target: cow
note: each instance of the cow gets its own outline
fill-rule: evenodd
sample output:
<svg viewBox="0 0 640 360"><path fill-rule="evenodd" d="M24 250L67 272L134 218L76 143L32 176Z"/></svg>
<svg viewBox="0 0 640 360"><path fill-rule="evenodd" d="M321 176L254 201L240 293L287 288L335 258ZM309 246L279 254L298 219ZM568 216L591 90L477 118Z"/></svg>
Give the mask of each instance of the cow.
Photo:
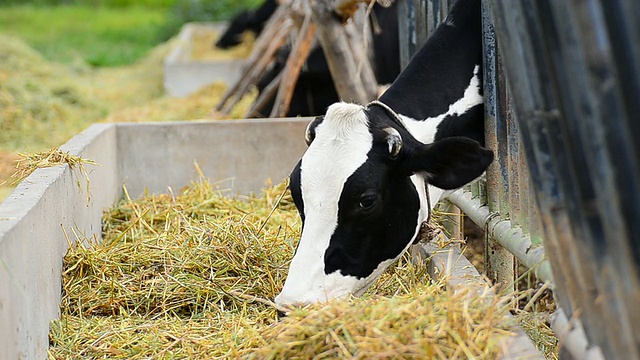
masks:
<svg viewBox="0 0 640 360"><path fill-rule="evenodd" d="M315 46L311 51L295 85L289 108L285 116L289 117L302 116L315 116L324 113L328 106L340 100L331 76L327 61L321 47ZM375 29L371 29L373 38L372 48L374 53L373 68L376 79L379 84L389 84L394 81L400 72L398 29L396 1L390 7L386 8L376 3L372 9L372 23L376 23ZM261 30L264 24L277 8L275 1L267 0L255 11L259 15L247 15L247 11L242 12L232 20L231 24L215 45L226 48L234 46L240 43L242 34L247 28L247 23ZM284 67L290 51L290 47L283 47L278 52L268 71L261 76L256 85L258 93L262 92ZM275 101L274 98L255 114L260 117L269 117ZM261 24L256 24L257 19L263 20Z"/></svg>
<svg viewBox="0 0 640 360"><path fill-rule="evenodd" d="M219 38L215 44L216 47L223 49L227 49L239 45L243 39L243 32L250 31L257 37L263 29L266 22L270 18L277 8L278 4L276 0L265 0L256 10L246 10L242 11L235 16L225 31Z"/></svg>
<svg viewBox="0 0 640 360"><path fill-rule="evenodd" d="M452 7L444 22L439 26L387 91L376 101L364 106L340 102L331 105L326 112L309 123L305 136L308 147L290 175L290 191L302 221L302 232L283 288L274 300L279 307L287 308L325 301L349 295L359 296L416 241L421 224L429 218L433 205L450 190L456 189L481 176L493 159L493 152L483 147L483 124L481 0L458 0Z"/></svg>
<svg viewBox="0 0 640 360"><path fill-rule="evenodd" d="M321 47L317 46L311 50L302 70L300 72L292 93L291 98L290 105L285 116L289 117L302 116L315 116L324 113L329 105L339 101L339 96L336 89L323 51ZM283 69L290 53L290 47L286 46L279 50L275 58L268 71L261 76L256 84L257 92L261 93ZM270 114L275 103L275 98L272 98L266 105L255 114L259 117L268 117Z"/></svg>
<svg viewBox="0 0 640 360"><path fill-rule="evenodd" d="M324 113L328 106L340 100L339 95L336 90L324 52L320 46L315 46L311 51L297 80L288 110L285 116L291 117L300 116L315 116ZM394 81L400 72L399 47L397 15L397 7L395 1L390 7L385 8L376 3L373 7L373 17L375 17L376 29L371 29L373 38L372 46L374 53L373 64L372 64L376 81L380 84L388 84ZM260 94L284 67L290 50L287 46L280 50L273 63L270 70L261 77L256 86ZM259 116L269 116L274 104L274 99L259 111Z"/></svg>

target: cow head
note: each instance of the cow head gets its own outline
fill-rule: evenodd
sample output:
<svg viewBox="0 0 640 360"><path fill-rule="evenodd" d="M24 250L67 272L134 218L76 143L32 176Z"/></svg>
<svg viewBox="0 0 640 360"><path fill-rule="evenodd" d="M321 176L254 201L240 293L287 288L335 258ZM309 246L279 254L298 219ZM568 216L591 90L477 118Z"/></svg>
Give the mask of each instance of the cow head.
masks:
<svg viewBox="0 0 640 360"><path fill-rule="evenodd" d="M243 40L243 36L244 32L250 29L252 25L252 19L251 14L247 11L242 11L234 17L232 21L228 27L225 31L220 37L215 44L215 46L221 49L226 49L234 47L240 44Z"/></svg>
<svg viewBox="0 0 640 360"><path fill-rule="evenodd" d="M353 104L338 103L329 107L325 116L317 118L308 125L306 137L309 147L289 177L292 196L303 222L301 239L291 264L283 290L276 298L276 304L286 307L325 301L350 294L360 296L386 268L402 255L416 237L420 226L431 210L426 199L429 194L433 204L444 190L460 187L481 175L493 158L492 151L483 148L475 141L465 138L446 138L427 145L419 142L387 112L378 107L365 107ZM428 195L425 181L432 186Z"/></svg>

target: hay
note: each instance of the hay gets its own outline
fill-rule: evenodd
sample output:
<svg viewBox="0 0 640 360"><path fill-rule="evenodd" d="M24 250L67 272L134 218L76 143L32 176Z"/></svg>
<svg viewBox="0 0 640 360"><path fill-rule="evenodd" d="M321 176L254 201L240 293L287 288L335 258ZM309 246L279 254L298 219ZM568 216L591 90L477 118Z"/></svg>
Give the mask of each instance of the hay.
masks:
<svg viewBox="0 0 640 360"><path fill-rule="evenodd" d="M97 121L156 121L210 118L220 118L212 111L224 92L224 86L220 84L209 87L185 99L175 99L165 95L163 83L163 60L177 43L176 38L156 47L144 58L132 65L113 68L91 68L82 64L68 66L49 62L18 38L0 35L0 139L1 149L26 152L41 151L61 145L75 134ZM247 111L255 94L235 110L230 118L239 118Z"/></svg>
<svg viewBox="0 0 640 360"><path fill-rule="evenodd" d="M246 58L250 55L255 40L255 36L249 32L242 33L242 40L240 44L229 49L219 49L214 47L214 44L218 39L220 35L218 32L204 28L200 28L193 36L190 59L199 61L222 60L228 60Z"/></svg>
<svg viewBox="0 0 640 360"><path fill-rule="evenodd" d="M52 323L50 358L223 358L367 358L376 357L493 358L499 351L498 340L507 334L510 324L505 320L506 307L495 300L448 291L442 283L430 284L425 265L414 265L405 256L360 299L347 299L295 311L281 320L271 302L282 286L300 229L299 217L284 184L265 189L260 197L228 198L212 184L204 180L193 184L177 195L170 194L145 197L135 201L127 197L105 215L103 243L84 239L71 246L65 258L61 319Z"/></svg>
<svg viewBox="0 0 640 360"><path fill-rule="evenodd" d="M206 86L187 97L180 98L162 97L141 105L127 108L119 111L113 111L104 121L112 122L168 121L204 119L238 119L243 118L257 96L257 91L253 91L249 95L244 97L233 109L231 113L227 115L223 115L213 110L220 100L226 89L226 85L222 83L214 83L214 84Z"/></svg>
<svg viewBox="0 0 640 360"><path fill-rule="evenodd" d="M527 334L546 359L553 360L557 360L559 356L559 344L558 339L550 326L549 313L535 312L526 312L522 311L517 313L516 317L520 326Z"/></svg>
<svg viewBox="0 0 640 360"><path fill-rule="evenodd" d="M96 122L175 121L189 119L218 119L223 117L212 111L224 92L225 86L221 84L214 84L186 98L175 99L165 95L163 83L163 61L177 43L176 38L159 45L144 58L132 65L112 68L91 68L84 64L63 65L47 61L38 53L18 38L0 35L0 151L12 153L11 158L17 157L17 152L37 152L60 146L74 135ZM248 110L256 96L255 92L246 98L226 118L241 118ZM0 202L13 190L4 184L0 189ZM8 183L8 173L0 171L0 183Z"/></svg>
<svg viewBox="0 0 640 360"><path fill-rule="evenodd" d="M16 173L16 164L20 157L17 153L12 152L8 152L0 150L0 202L4 200L13 190L14 186L10 184L10 180L12 175Z"/></svg>
<svg viewBox="0 0 640 360"><path fill-rule="evenodd" d="M64 142L70 135L79 131L89 123L105 114L105 109L98 101L87 94L87 87L75 79L79 73L66 67L45 61L41 56L18 39L0 35L0 143L4 149L38 151L57 146Z"/></svg>
<svg viewBox="0 0 640 360"><path fill-rule="evenodd" d="M55 148L48 151L24 154L22 153L18 153L19 158L16 162L15 171L11 176L16 184L24 179L37 169L61 165L69 165L70 169L79 168L84 176L89 180L83 164L99 165L94 161L89 159L85 159L79 156L72 155L59 149Z"/></svg>
<svg viewBox="0 0 640 360"><path fill-rule="evenodd" d="M115 110L147 102L164 95L162 76L162 60L169 51L173 43L171 41L156 48L146 58L131 66L115 68L94 69L82 64L67 66L47 61L38 53L17 38L0 35L0 143L3 149L23 151L42 151L46 149L59 146L75 134Z"/></svg>
<svg viewBox="0 0 640 360"><path fill-rule="evenodd" d="M275 326L268 328L258 336L257 346L239 353L254 358L294 358L331 357L368 359L373 358L437 358L442 359L495 358L499 351L498 341L510 332L506 330L504 306L498 306L496 299L490 300L481 296L474 296L464 291L454 293L446 290L443 284L427 286L423 284L411 288L407 294L392 297L373 296L362 299L336 301L326 306L315 306L309 309L295 311Z"/></svg>

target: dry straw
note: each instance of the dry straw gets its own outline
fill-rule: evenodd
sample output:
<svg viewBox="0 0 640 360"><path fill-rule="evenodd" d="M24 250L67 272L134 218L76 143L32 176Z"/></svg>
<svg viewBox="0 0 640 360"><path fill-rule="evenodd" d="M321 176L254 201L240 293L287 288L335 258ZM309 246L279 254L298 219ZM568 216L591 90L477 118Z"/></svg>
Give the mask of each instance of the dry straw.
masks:
<svg viewBox="0 0 640 360"><path fill-rule="evenodd" d="M0 34L0 202L13 190L8 177L12 173L1 170L12 165L17 152L36 152L59 146L96 121L119 122L162 121L178 121L186 119L217 119L222 117L212 110L219 101L225 90L225 84L218 83L207 86L187 97L175 98L165 95L163 83L163 61L179 41L175 38L154 48L146 57L131 65L111 68L92 68L80 62L69 65L65 65L49 62L20 39ZM256 90L246 97L225 118L243 118L256 96ZM207 53L212 57L229 57L242 54L238 50L226 51L211 48L211 43L198 42L199 49L209 45Z"/></svg>
<svg viewBox="0 0 640 360"><path fill-rule="evenodd" d="M11 176L14 180L15 183L22 181L34 171L39 168L51 167L61 165L69 165L70 169L79 168L88 182L88 178L84 164L99 165L94 161L89 159L85 159L79 156L72 155L57 148L46 151L34 153L18 153L20 158L16 162L15 171Z"/></svg>
<svg viewBox="0 0 640 360"><path fill-rule="evenodd" d="M266 188L260 196L232 198L205 180L192 184L179 194L154 195L132 200L128 195L104 216L104 240L99 243L84 239L71 246L65 258L61 319L51 325L49 358L106 358L127 359L170 358L199 359L232 358L360 358L437 358L441 359L494 358L500 350L498 340L508 335L511 324L504 316L508 309L497 299L450 291L441 282L432 283L423 264L414 264L405 257L391 269L360 299L346 299L294 311L281 319L271 301L281 288L300 230L300 221L284 184Z"/></svg>

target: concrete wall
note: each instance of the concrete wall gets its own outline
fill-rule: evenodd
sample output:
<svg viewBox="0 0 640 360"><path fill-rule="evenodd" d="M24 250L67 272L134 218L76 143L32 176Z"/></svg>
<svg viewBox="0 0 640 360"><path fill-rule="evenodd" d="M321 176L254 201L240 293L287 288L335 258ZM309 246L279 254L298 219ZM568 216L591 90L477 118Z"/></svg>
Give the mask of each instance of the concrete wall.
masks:
<svg viewBox="0 0 640 360"><path fill-rule="evenodd" d="M63 150L95 160L103 166L85 166L90 175L90 198L87 193L87 181L78 169L71 170L68 166L61 166L39 169L18 185L14 192L0 205L0 359L45 359L48 346L49 321L59 316L58 304L60 299L62 258L68 247L63 229L73 238L72 228L83 234L99 234L101 227L101 214L103 209L113 203L119 182L114 171L116 158L116 130L114 126L97 125L92 127L69 142Z"/></svg>
<svg viewBox="0 0 640 360"><path fill-rule="evenodd" d="M194 160L199 163L205 175L214 180L235 177L233 191L246 193L259 190L267 177L279 181L287 175L306 147L303 140L304 129L309 119L252 120L137 124L102 124L94 125L68 142L61 149L97 162L99 166L85 165L90 180L88 193L86 177L77 169L61 166L37 170L20 184L8 198L0 204L0 359L45 359L48 345L49 322L59 316L62 259L68 247L65 231L73 240L73 229L84 236L101 238L101 212L115 203L120 197L122 182L126 184L131 196L138 196L147 186L151 192L162 192L170 185L175 191L196 178Z"/></svg>
<svg viewBox="0 0 640 360"><path fill-rule="evenodd" d="M178 36L178 44L164 61L164 88L170 96L181 97L190 95L202 87L218 82L232 84L240 77L245 61L241 59L195 60L191 58L192 45L195 37L198 33L211 32L222 33L226 27L226 23L187 23L181 30Z"/></svg>
<svg viewBox="0 0 640 360"><path fill-rule="evenodd" d="M270 178L275 184L287 177L306 148L304 140L304 131L309 119L258 119L238 121L231 120L211 122L124 124L118 126L119 171L122 175L131 196L137 196L147 188L150 193L165 193L170 185L175 192L198 176L194 162L201 168L205 176L216 181L224 179L220 187L243 193L257 192L265 186L265 181Z"/></svg>

